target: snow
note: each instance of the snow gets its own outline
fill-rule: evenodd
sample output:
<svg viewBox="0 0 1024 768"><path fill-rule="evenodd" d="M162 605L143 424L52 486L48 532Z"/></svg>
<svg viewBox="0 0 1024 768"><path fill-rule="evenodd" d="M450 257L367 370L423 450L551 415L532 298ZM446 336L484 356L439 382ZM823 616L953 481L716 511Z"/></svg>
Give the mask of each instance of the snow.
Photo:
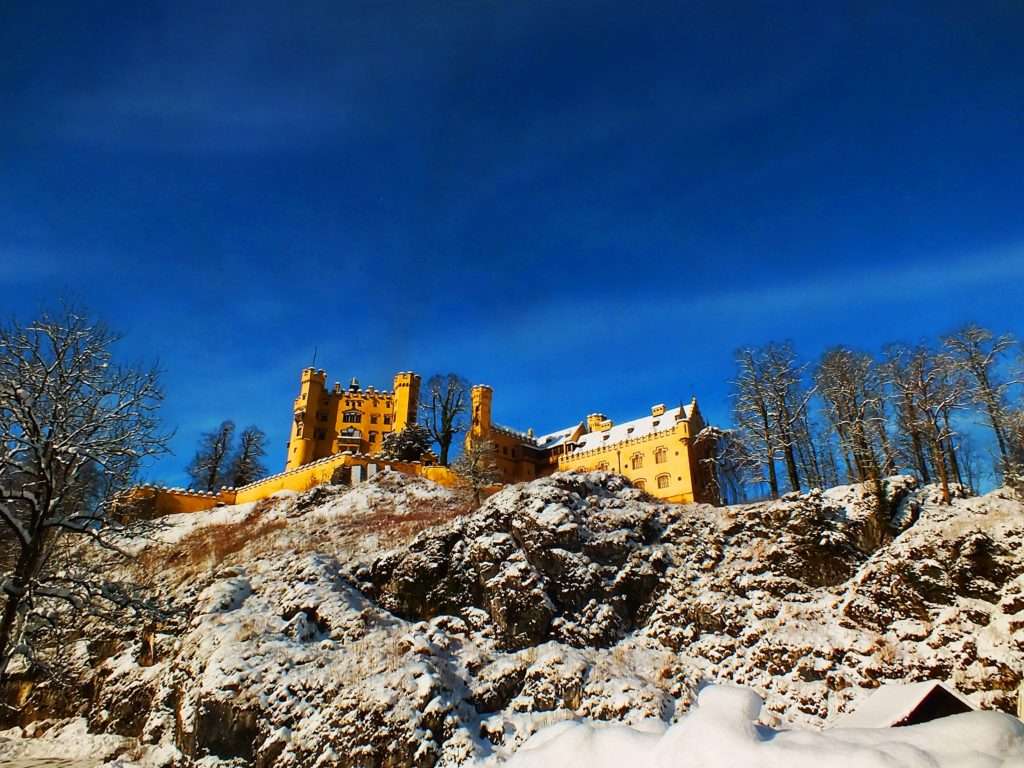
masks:
<svg viewBox="0 0 1024 768"><path fill-rule="evenodd" d="M625 441L648 436L660 432L672 430L675 426L677 418L686 418L688 414L687 406L681 406L667 410L659 416L647 416L618 424L613 425L611 430L590 432L581 436L577 443L576 451L582 451L611 446Z"/></svg>
<svg viewBox="0 0 1024 768"><path fill-rule="evenodd" d="M833 727L854 728L879 728L894 725L910 715L924 699L935 687L939 687L958 699L968 708L974 709L974 705L953 688L938 681L922 681L914 683L902 684L895 683L883 685L869 696L855 711L843 714L833 721Z"/></svg>
<svg viewBox="0 0 1024 768"><path fill-rule="evenodd" d="M574 433L578 429L585 426L582 422L566 428L550 433L538 436L533 439L533 443L538 447L544 449L548 449L559 446Z"/></svg>
<svg viewBox="0 0 1024 768"><path fill-rule="evenodd" d="M143 661L143 627L129 622L98 658L85 642L74 662L82 683L95 685L89 728L125 732L126 710L146 712L140 738L114 742L151 752L199 749L181 758L209 768L239 764L243 756L201 757L212 741L255 715L254 759L277 768L333 764L571 766L787 768L961 766L1023 766L1019 727L993 714L944 721L957 738L920 726L881 731L823 727L843 712L859 708L885 681L949 679L978 707L1008 709L1024 660L1024 505L992 495L935 507L928 489L909 489L905 500L920 505L911 520L880 537L875 498L862 487L850 486L726 509L654 503L609 473L567 473L504 489L472 515L429 481L382 472L354 488L322 487L253 507L225 507L172 519L166 540L185 541L187 533L207 528L205 539L251 518L258 534L218 560L155 557L160 595L171 595L185 614L179 627L160 630ZM64 724L18 739L36 755L90 754L54 746ZM551 627L536 635L516 612L549 607ZM410 599L439 599L464 584L474 587L434 612ZM0 761L26 754L0 740ZM520 645L498 642L514 630L527 639ZM628 601L644 611L618 615ZM750 686L765 703L748 691L709 683Z"/></svg>
<svg viewBox="0 0 1024 768"><path fill-rule="evenodd" d="M700 693L695 707L668 729L658 723L636 727L575 720L563 722L538 731L507 762L477 761L476 766L503 764L511 768L622 768L783 768L1019 768L1024 765L1024 723L1003 713L974 712L903 728L857 728L814 730L778 730L757 723L763 701L750 689L727 686L706 686Z"/></svg>
<svg viewBox="0 0 1024 768"><path fill-rule="evenodd" d="M156 534L155 539L159 542L165 544L176 544L192 533L203 528L239 523L245 520L254 508L255 502L218 507L199 512L184 513L166 516L160 520L168 526Z"/></svg>

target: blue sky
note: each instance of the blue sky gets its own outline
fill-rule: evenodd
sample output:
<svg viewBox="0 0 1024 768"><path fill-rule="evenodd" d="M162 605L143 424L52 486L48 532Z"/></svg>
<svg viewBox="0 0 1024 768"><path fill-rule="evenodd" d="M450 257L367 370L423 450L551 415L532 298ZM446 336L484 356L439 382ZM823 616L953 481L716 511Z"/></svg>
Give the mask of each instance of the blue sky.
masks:
<svg viewBox="0 0 1024 768"><path fill-rule="evenodd" d="M173 455L149 470L152 477L179 484L197 437L224 418L261 425L271 436L270 468L281 466L298 372L317 353L330 378L388 387L394 370L455 371L495 387L496 419L522 428L555 429L598 409L619 420L696 394L711 419L726 420L733 351L740 345L790 339L807 359L839 341L873 351L889 340L917 341L971 320L1024 333L1024 45L1024 7L1017 3L794 3L412 2L190 3L9 3L0 8L0 280L5 314L25 317L63 297L85 304L126 335L121 352L127 360L158 361L166 372L165 421L177 429Z"/></svg>

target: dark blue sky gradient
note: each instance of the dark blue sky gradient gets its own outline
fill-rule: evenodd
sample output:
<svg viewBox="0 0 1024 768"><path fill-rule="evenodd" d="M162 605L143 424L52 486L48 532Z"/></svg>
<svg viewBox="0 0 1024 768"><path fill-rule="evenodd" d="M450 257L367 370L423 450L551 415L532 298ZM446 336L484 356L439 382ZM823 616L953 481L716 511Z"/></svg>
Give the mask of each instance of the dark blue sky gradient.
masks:
<svg viewBox="0 0 1024 768"><path fill-rule="evenodd" d="M205 3L8 3L0 7L0 282L7 313L25 318L62 296L83 303L125 334L126 358L159 361L166 370L166 421L178 429L173 455L149 471L153 478L179 483L198 434L225 418L261 425L273 438L272 469L281 465L298 374L316 348L331 378L387 387L394 370L455 371L495 387L496 419L522 428L555 429L598 409L619 420L696 394L710 417L725 420L733 349L788 338L810 359L839 341L873 351L889 340L919 340L973 319L1005 331L1024 332L1024 7L1019 3L765 3L445 2Z"/></svg>

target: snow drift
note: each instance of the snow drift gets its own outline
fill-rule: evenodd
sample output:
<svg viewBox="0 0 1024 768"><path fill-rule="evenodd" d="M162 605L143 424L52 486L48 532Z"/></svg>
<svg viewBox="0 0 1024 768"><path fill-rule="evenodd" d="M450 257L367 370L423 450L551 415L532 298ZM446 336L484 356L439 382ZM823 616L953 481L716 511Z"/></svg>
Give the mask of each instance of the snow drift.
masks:
<svg viewBox="0 0 1024 768"><path fill-rule="evenodd" d="M701 691L695 707L668 729L657 723L647 729L582 723L570 721L541 730L527 741L507 764L508 768L622 768L736 768L741 765L767 768L1006 768L1024 766L1024 722L1003 713L973 712L904 728L808 730L776 730L756 724L762 704L760 697L746 689L710 685Z"/></svg>

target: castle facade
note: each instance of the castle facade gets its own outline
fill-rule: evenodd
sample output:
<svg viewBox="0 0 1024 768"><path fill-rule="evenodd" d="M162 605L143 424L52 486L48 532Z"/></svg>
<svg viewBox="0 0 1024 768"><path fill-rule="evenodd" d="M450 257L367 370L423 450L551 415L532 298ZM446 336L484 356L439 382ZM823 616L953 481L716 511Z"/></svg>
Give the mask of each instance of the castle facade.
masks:
<svg viewBox="0 0 1024 768"><path fill-rule="evenodd" d="M492 419L493 389L485 384L472 387L472 425L466 436L466 443L489 442L495 446L497 464L504 483L524 482L560 471L604 470L619 473L653 496L677 503L716 502L711 469L705 460L710 449L693 440L705 425L696 401L670 409L661 404L651 407L649 415L618 424L599 413L590 414L586 419L552 433L536 436L532 430L521 431L496 424ZM374 456L380 452L384 436L416 422L421 377L409 371L395 374L392 392L360 387L354 378L346 389L338 382L328 391L325 371L308 368L302 371L298 396L294 401L292 426L285 471L292 471L319 460L345 453Z"/></svg>
<svg viewBox="0 0 1024 768"><path fill-rule="evenodd" d="M392 391L376 390L372 385L363 390L354 377L346 389L336 382L331 390L326 389L326 371L307 368L302 371L299 393L294 402L292 427L287 453L285 471L293 470L317 460L348 451L354 454L375 454L379 452L385 435L389 432L402 430L409 424L416 422L421 377L411 372L399 372L394 377Z"/></svg>
<svg viewBox="0 0 1024 768"><path fill-rule="evenodd" d="M477 441L490 441L495 447L497 464L506 483L527 481L559 471L612 471L627 477L637 487L656 497L678 503L717 502L712 470L708 462L711 447L694 441L705 425L695 398L688 404L669 409L662 404L652 406L649 415L618 424L599 413L590 414L585 420L548 434L536 436L531 429L524 432L495 424L492 419L493 389L485 384L472 389L472 425L466 437L467 445Z"/></svg>

